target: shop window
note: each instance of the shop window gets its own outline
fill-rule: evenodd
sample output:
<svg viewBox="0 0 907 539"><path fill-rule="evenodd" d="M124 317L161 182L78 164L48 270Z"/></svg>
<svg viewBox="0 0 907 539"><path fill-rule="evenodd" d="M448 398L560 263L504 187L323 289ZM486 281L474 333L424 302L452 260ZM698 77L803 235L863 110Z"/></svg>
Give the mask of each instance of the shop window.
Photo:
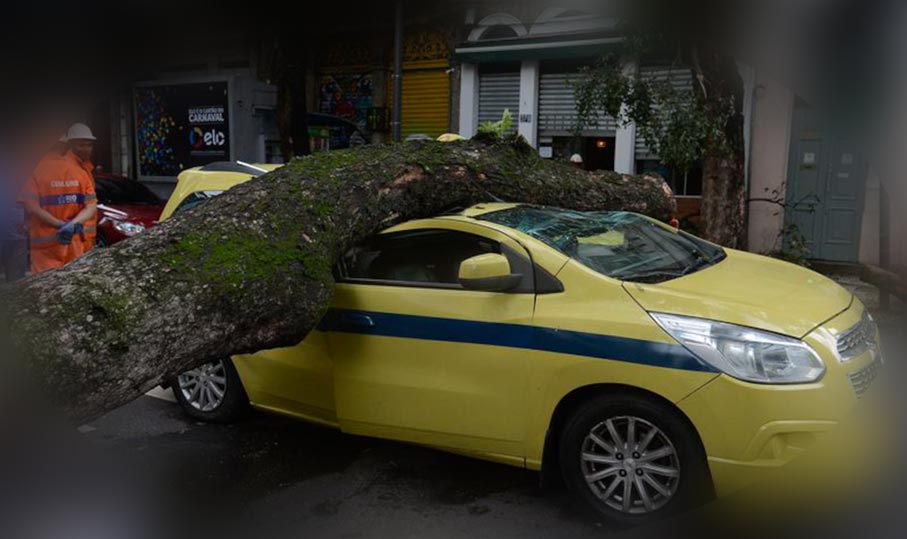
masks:
<svg viewBox="0 0 907 539"><path fill-rule="evenodd" d="M690 171L686 172L675 167L671 167L656 160L637 161L636 171L641 174L648 173L655 173L661 175L671 187L676 195L682 197L702 197L702 184L703 170L701 164L694 166Z"/></svg>

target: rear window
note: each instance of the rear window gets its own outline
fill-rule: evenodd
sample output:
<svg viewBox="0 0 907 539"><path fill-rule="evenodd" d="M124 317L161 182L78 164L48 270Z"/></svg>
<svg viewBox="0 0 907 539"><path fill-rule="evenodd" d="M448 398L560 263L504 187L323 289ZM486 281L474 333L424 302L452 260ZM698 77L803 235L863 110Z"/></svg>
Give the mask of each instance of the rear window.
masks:
<svg viewBox="0 0 907 539"><path fill-rule="evenodd" d="M101 204L110 205L160 205L162 202L148 187L136 181L127 179L113 180L115 179L96 178L95 183L98 200Z"/></svg>
<svg viewBox="0 0 907 539"><path fill-rule="evenodd" d="M207 191L200 191L192 193L182 200L173 213L176 214L192 209L222 194L223 190L209 190Z"/></svg>

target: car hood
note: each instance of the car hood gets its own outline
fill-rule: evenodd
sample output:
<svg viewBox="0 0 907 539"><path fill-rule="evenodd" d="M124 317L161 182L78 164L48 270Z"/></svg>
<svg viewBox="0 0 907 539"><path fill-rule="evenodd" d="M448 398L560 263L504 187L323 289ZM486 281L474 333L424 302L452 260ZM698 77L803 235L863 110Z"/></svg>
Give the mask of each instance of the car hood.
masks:
<svg viewBox="0 0 907 539"><path fill-rule="evenodd" d="M626 291L647 311L692 316L751 327L799 338L803 337L818 326L849 308L853 300L852 294L830 279L802 267L765 257L737 251L728 250L728 257L719 264L690 275L660 284L624 283Z"/></svg>
<svg viewBox="0 0 907 539"><path fill-rule="evenodd" d="M99 212L104 216L114 220L131 222L141 224L147 227L156 225L163 210L163 205L144 204L121 204L105 205L103 204L99 206Z"/></svg>

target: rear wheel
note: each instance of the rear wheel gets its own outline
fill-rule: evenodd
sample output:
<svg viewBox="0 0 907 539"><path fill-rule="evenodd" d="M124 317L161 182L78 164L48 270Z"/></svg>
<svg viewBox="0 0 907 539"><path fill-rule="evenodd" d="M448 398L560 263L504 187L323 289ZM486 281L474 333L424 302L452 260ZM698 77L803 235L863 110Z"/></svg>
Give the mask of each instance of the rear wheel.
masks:
<svg viewBox="0 0 907 539"><path fill-rule="evenodd" d="M618 395L597 398L580 407L568 421L561 438L560 455L562 472L568 488L590 509L612 520L633 524L657 519L681 509L692 507L708 498L710 479L704 453L697 435L679 412L662 403L633 395Z"/></svg>
<svg viewBox="0 0 907 539"><path fill-rule="evenodd" d="M228 423L244 417L249 408L249 402L241 381L231 360L227 359L203 365L179 375L170 382L177 401L187 414L194 418L204 421L218 423Z"/></svg>

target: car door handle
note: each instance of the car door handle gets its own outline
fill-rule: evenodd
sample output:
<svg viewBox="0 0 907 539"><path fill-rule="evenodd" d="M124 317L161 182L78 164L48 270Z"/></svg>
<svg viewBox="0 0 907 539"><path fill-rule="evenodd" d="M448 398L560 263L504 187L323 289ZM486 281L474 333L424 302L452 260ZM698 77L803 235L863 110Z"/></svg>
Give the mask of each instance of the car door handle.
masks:
<svg viewBox="0 0 907 539"><path fill-rule="evenodd" d="M372 317L362 314L345 313L341 318L341 325L353 328L372 328L376 325Z"/></svg>

